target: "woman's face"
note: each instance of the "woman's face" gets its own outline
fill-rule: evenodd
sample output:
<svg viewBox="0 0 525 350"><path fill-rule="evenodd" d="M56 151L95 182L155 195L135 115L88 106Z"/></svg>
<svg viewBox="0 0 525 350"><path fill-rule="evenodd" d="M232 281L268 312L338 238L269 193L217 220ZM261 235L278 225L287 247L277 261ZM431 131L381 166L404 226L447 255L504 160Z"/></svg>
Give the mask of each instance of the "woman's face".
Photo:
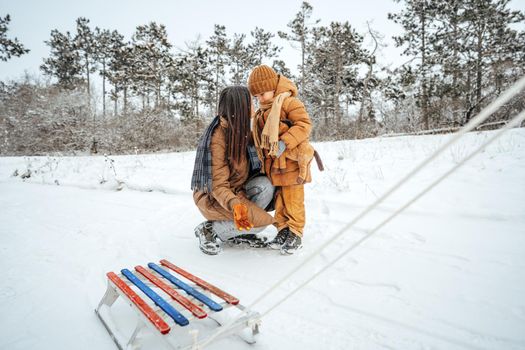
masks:
<svg viewBox="0 0 525 350"><path fill-rule="evenodd" d="M269 91L262 93L261 93L254 96L258 99L259 103L264 103L270 101L274 96L274 91Z"/></svg>

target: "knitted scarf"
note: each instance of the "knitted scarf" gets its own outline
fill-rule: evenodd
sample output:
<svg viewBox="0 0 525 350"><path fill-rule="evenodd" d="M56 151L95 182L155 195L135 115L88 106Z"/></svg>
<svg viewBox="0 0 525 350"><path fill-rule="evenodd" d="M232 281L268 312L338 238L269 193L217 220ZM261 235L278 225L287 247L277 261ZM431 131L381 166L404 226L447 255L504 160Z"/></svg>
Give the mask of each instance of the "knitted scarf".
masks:
<svg viewBox="0 0 525 350"><path fill-rule="evenodd" d="M270 156L275 157L278 151L280 114L283 102L287 97L291 96L291 92L283 92L270 101L261 104L261 108L257 111L256 118L254 118L253 137L256 148L261 159L264 159L262 149L267 149ZM265 111L271 109L262 131L259 135L257 119L263 116Z"/></svg>
<svg viewBox="0 0 525 350"><path fill-rule="evenodd" d="M212 176L211 172L212 162L211 150L210 148L211 138L213 131L219 124L219 116L216 116L204 132L199 141L197 148L191 184L191 189L199 191L211 192Z"/></svg>

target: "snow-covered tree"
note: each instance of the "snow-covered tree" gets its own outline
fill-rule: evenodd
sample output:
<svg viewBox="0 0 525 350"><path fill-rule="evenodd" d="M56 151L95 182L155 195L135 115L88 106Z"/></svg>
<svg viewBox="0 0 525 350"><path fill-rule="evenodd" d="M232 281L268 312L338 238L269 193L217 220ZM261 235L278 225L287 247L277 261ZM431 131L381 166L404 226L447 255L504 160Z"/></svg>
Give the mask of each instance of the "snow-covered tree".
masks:
<svg viewBox="0 0 525 350"><path fill-rule="evenodd" d="M524 21L525 15L520 11L513 11L509 9L510 0L449 0L438 2L411 0L404 0L405 7L399 14L390 14L389 17L403 26L404 32L401 36L395 37L397 45L405 47L404 54L411 57L410 63L398 71L410 74L401 81L411 81L415 88L423 126L445 126L451 123L463 124L476 114L481 108L500 93L502 89L511 83L523 72L524 62L523 57L525 50L524 33L513 29L512 25Z"/></svg>
<svg viewBox="0 0 525 350"><path fill-rule="evenodd" d="M133 52L133 84L132 89L141 96L143 100L143 110L149 105L150 94L154 93L155 99L155 108L161 103L162 91L162 87L167 80L168 70L172 63L172 56L169 50L172 46L167 37L166 26L152 22L147 25L138 26L132 38Z"/></svg>
<svg viewBox="0 0 525 350"><path fill-rule="evenodd" d="M239 34L235 33L231 41L231 44L228 53L228 65L230 69L231 79L231 83L238 85L246 82L248 77L249 72L252 67L251 59L251 55L247 46L244 42L246 38L246 34Z"/></svg>
<svg viewBox="0 0 525 350"><path fill-rule="evenodd" d="M275 70L277 74L280 74L285 76L291 79L293 78L291 72L284 61L282 60L274 60L272 64L272 68Z"/></svg>
<svg viewBox="0 0 525 350"><path fill-rule="evenodd" d="M51 31L50 39L44 42L51 48L50 57L44 59L44 63L39 68L47 75L56 78L58 81L58 85L64 88L73 89L77 86L76 85L83 81L81 74L82 74L82 69L80 57L70 32L62 33L55 29Z"/></svg>
<svg viewBox="0 0 525 350"><path fill-rule="evenodd" d="M100 64L101 68L100 70L100 74L102 78L102 97L103 117L107 116L106 115L106 94L107 96L106 87L106 82L108 74L108 65L110 61L113 56L112 43L113 37L118 36L121 38L123 37L116 31L111 32L110 30L97 28L96 26L94 35L96 39L95 42L96 46L95 55L96 62Z"/></svg>
<svg viewBox="0 0 525 350"><path fill-rule="evenodd" d="M201 118L201 104L205 99L205 95L209 92L208 87L215 77L211 73L211 68L209 64L209 53L198 39L187 44L187 49L175 59L175 64L172 70L173 73L170 77L177 108L185 120L193 120Z"/></svg>
<svg viewBox="0 0 525 350"><path fill-rule="evenodd" d="M311 25L317 25L321 20L316 20L312 22L308 22L312 14L313 8L308 2L303 1L299 12L295 16L293 20L287 24L290 31L290 33L279 31L278 36L289 41L294 48L300 50L301 56L301 63L299 67L300 75L299 87L301 96L303 95L305 86L308 82L308 75L305 68L306 60L308 55L309 41L311 38L312 30Z"/></svg>
<svg viewBox="0 0 525 350"><path fill-rule="evenodd" d="M312 73L313 83L308 85L305 91L305 95L317 109L321 109L320 113L328 124L328 117L334 116L337 124L341 123L343 113L341 103L352 104L361 100L362 88L358 75L358 67L364 63L368 53L361 47L363 39L348 23L333 22L328 26L315 28L311 51L312 53L307 62L307 68Z"/></svg>
<svg viewBox="0 0 525 350"><path fill-rule="evenodd" d="M29 52L29 49L27 49L19 42L17 38L9 39L7 36L8 27L11 19L9 14L4 17L0 17L0 61L8 61L12 57L19 57L24 54Z"/></svg>
<svg viewBox="0 0 525 350"><path fill-rule="evenodd" d="M473 64L475 77L474 98L475 111L480 111L481 103L484 98L483 90L487 85L495 87L497 93L499 93L504 84L502 77L507 61L524 66L523 62L519 63L519 57L525 50L525 43L521 41L518 32L509 26L513 24L524 21L525 15L519 11L513 11L508 8L509 0L470 0L465 2L465 17L468 28L465 46L468 51L473 53L474 60ZM465 120L469 120L470 115Z"/></svg>
<svg viewBox="0 0 525 350"><path fill-rule="evenodd" d="M132 77L133 49L130 43L125 43L123 36L115 32L114 33L111 38L110 48L111 52L111 59L109 60L108 67L106 74L113 87L110 97L114 102L114 115L118 115L118 102L120 94L122 93L123 104L123 112L126 116L128 108L128 92L132 82Z"/></svg>
<svg viewBox="0 0 525 350"><path fill-rule="evenodd" d="M80 63L86 78L86 88L88 99L91 95L91 90L90 81L91 73L93 73L97 70L96 63L96 49L97 51L96 39L94 33L89 26L89 19L81 17L76 20L77 28L77 32L74 40L75 48L80 58Z"/></svg>
<svg viewBox="0 0 525 350"><path fill-rule="evenodd" d="M359 129L365 121L371 123L375 122L375 114L372 99L373 91L377 88L380 83L380 80L375 72L376 68L376 56L380 47L382 38L381 34L371 28L370 23L367 23L368 29L368 34L371 38L373 47L371 53L368 55L363 55L363 60L368 67L366 76L363 80L362 87L362 97L358 117L358 125Z"/></svg>
<svg viewBox="0 0 525 350"><path fill-rule="evenodd" d="M226 84L225 67L227 63L229 48L229 41L226 34L226 27L222 25L215 25L214 29L214 33L206 42L208 47L210 62L213 67L214 73L214 78L213 85L210 85L210 93L212 100L210 104L213 111L216 110L220 92Z"/></svg>
<svg viewBox="0 0 525 350"><path fill-rule="evenodd" d="M425 129L429 128L429 94L430 77L435 61L435 56L432 51L431 43L435 38L435 21L437 9L437 2L429 0L403 0L405 7L400 13L393 14L389 13L388 18L401 25L404 31L402 35L394 37L397 47L405 47L403 54L411 57L418 62L415 65L417 72L418 95L421 112L421 119ZM396 2L401 2L401 0L393 0Z"/></svg>
<svg viewBox="0 0 525 350"><path fill-rule="evenodd" d="M250 54L253 67L265 63L265 61L270 61L275 58L278 54L280 52L281 48L277 46L272 43L272 39L275 35L270 32L268 32L261 28L257 27L252 31L250 32L253 40L248 46L248 50Z"/></svg>

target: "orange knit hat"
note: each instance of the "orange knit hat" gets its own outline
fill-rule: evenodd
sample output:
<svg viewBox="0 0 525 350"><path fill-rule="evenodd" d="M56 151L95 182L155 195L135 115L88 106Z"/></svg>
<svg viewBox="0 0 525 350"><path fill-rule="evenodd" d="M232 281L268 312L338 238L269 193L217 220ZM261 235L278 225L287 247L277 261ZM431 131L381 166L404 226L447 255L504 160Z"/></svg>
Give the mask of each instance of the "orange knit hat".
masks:
<svg viewBox="0 0 525 350"><path fill-rule="evenodd" d="M250 74L248 81L248 87L251 94L254 95L260 94L269 91L274 91L277 87L278 80L278 76L276 72L270 67L266 65L260 65L255 67Z"/></svg>

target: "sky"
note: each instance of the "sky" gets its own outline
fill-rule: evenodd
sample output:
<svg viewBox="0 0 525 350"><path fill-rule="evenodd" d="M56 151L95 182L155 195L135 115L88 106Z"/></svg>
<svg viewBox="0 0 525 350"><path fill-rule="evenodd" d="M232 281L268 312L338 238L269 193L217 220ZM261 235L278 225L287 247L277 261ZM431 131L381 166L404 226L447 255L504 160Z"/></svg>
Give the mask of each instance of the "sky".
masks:
<svg viewBox="0 0 525 350"><path fill-rule="evenodd" d="M249 33L257 26L273 33L280 31L287 31L287 25L299 10L303 0L267 0L259 2L238 1L218 1L204 0L200 1L158 0L97 0L83 1L61 0L0 0L0 16L11 15L11 21L7 34L9 38L16 38L31 50L29 54L13 58L7 62L0 62L0 80L19 79L26 72L35 75L40 74L39 68L44 58L49 56L49 47L43 42L49 39L51 30L75 32L75 22L78 17L89 18L92 29L97 26L103 29L117 30L129 40L136 27L154 21L167 27L168 39L176 48L184 48L186 43L194 40L200 35L204 42L213 32L214 24L225 25L229 38L235 33L245 33L249 37ZM401 27L386 18L389 12L398 12L402 6L391 0L370 0L366 1L346 0L312 0L313 11L312 20L321 19L320 25L326 25L333 21L348 21L360 34L367 33L367 21L370 21L372 28L384 35L383 41L387 46L379 53L378 60L382 65L400 65L408 60L400 55L401 50L393 45L392 35L401 33ZM274 42L283 48L280 55L292 72L296 73L300 57L299 52L283 40L277 38ZM525 11L525 0L512 0L511 7ZM365 44L372 45L369 39Z"/></svg>

